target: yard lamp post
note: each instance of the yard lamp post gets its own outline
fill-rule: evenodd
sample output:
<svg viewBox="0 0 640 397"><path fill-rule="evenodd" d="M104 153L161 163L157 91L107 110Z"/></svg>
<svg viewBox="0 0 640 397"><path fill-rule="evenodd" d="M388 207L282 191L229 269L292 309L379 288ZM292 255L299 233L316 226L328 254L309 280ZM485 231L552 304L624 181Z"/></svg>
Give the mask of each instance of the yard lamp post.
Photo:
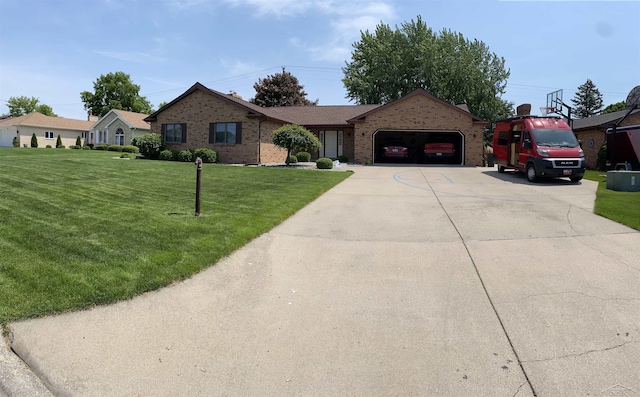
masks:
<svg viewBox="0 0 640 397"><path fill-rule="evenodd" d="M201 199L200 201L201 193L201 179L202 163L202 159L198 156L195 162L195 163L197 171L196 180L196 195L195 212L195 216L200 216L200 205Z"/></svg>

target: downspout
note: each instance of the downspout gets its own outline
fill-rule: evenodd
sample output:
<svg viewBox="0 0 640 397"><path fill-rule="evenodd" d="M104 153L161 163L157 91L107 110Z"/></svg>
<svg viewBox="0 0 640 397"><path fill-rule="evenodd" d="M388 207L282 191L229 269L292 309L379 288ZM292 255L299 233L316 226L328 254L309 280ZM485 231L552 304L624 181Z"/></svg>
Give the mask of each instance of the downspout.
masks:
<svg viewBox="0 0 640 397"><path fill-rule="evenodd" d="M259 166L261 163L261 123L266 120L262 119L260 121L259 119L258 138L258 155L257 157Z"/></svg>

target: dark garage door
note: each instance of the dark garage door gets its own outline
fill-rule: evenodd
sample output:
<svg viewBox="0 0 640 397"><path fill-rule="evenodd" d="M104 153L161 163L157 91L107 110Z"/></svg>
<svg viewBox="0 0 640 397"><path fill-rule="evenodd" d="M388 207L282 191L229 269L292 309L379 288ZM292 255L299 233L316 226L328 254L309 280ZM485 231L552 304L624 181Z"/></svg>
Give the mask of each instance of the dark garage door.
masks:
<svg viewBox="0 0 640 397"><path fill-rule="evenodd" d="M457 131L398 131L382 130L374 133L373 141L374 153L374 163L407 163L430 164L463 164L464 152L464 139L462 134ZM431 144L434 143L453 143L454 151L453 156L446 153L425 155L424 150L426 144ZM393 147L405 147L409 150L407 157L386 151L386 156L384 148Z"/></svg>

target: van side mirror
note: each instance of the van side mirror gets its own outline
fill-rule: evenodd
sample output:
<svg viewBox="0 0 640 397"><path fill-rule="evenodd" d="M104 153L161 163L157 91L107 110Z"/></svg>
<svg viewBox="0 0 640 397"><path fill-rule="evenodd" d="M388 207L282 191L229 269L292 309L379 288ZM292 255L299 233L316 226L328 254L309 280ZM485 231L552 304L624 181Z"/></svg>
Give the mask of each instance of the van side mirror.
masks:
<svg viewBox="0 0 640 397"><path fill-rule="evenodd" d="M580 140L578 140L579 145L582 150L583 147L583 142Z"/></svg>
<svg viewBox="0 0 640 397"><path fill-rule="evenodd" d="M522 145L524 149L531 149L532 147L532 142L529 140L525 140L524 142L523 140L523 145Z"/></svg>

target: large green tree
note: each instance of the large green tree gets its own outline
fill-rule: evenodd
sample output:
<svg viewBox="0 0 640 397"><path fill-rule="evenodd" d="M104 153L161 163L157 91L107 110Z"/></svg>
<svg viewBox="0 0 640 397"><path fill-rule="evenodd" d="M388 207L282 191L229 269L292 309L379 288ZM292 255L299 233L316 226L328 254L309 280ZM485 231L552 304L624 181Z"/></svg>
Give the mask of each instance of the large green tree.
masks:
<svg viewBox="0 0 640 397"><path fill-rule="evenodd" d="M387 24L379 24L373 33L366 31L361 33L361 40L353 44L352 58L343 69L344 77L343 82L347 91L347 98L354 100L360 104L384 104L399 98L418 88L424 88L438 98L454 104L466 104L472 113L490 121L504 118L513 114L513 103L500 99L506 88L506 81L510 74L509 70L505 68L505 60L490 51L486 44L478 40L468 40L462 34L445 29L435 33L419 16L413 20L393 29Z"/></svg>
<svg viewBox="0 0 640 397"><path fill-rule="evenodd" d="M285 163L289 166L289 161L292 150L308 150L313 151L317 150L322 146L318 138L309 131L303 127L298 125L291 124L289 125L285 125L272 132L272 141L274 145L282 148L287 149L287 155Z"/></svg>
<svg viewBox="0 0 640 397"><path fill-rule="evenodd" d="M85 109L91 111L93 115L102 117L112 109L125 110L148 114L152 113L152 106L145 96L139 96L140 86L133 83L129 74L120 71L100 76L94 83L94 92L85 91L80 93Z"/></svg>
<svg viewBox="0 0 640 397"><path fill-rule="evenodd" d="M269 75L264 79L260 79L254 85L254 89L256 90L256 94L254 98L250 99L250 102L263 107L290 106L308 106L317 105L318 100L312 102L306 98L307 93L303 90L304 86L300 84L297 78L283 68L282 73L277 73L273 75Z"/></svg>
<svg viewBox="0 0 640 397"><path fill-rule="evenodd" d="M625 101L621 101L609 105L604 108L601 113L602 114L612 113L618 111L624 110L626 109L626 105Z"/></svg>
<svg viewBox="0 0 640 397"><path fill-rule="evenodd" d="M572 111L576 118L586 118L597 114L602 109L603 105L602 95L593 82L589 78L585 83L579 86L574 98L571 100L574 105Z"/></svg>
<svg viewBox="0 0 640 397"><path fill-rule="evenodd" d="M9 115L13 117L18 117L36 111L45 115L49 116L58 117L53 111L51 107L45 104L40 104L38 98L32 97L21 96L19 97L11 97L7 100L6 104L9 109Z"/></svg>

